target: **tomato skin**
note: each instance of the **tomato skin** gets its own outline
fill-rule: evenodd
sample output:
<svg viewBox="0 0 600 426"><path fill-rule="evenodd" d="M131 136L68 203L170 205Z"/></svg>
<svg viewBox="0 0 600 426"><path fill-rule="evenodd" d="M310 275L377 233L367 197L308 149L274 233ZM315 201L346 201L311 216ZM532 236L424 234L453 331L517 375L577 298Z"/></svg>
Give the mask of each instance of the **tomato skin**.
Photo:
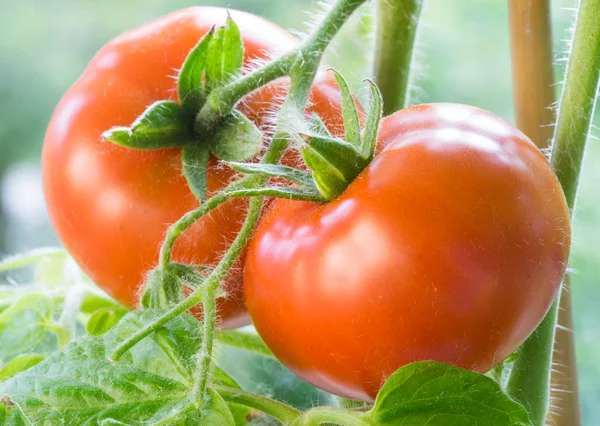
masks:
<svg viewBox="0 0 600 426"><path fill-rule="evenodd" d="M246 302L256 329L279 360L305 380L325 390L351 399L373 400L385 379L401 366L417 360L437 360L482 373L504 360L526 339L547 312L565 270L570 246L569 213L562 190L546 158L524 135L500 118L474 107L448 104L427 104L400 111L382 120L377 157L339 198L327 204L281 200L274 201L248 248L244 273Z"/></svg>
<svg viewBox="0 0 600 426"><path fill-rule="evenodd" d="M177 149L154 151L138 151L102 142L101 133L115 126L128 126L154 101L165 99L177 100L176 75L189 51L212 26L224 24L227 14L226 9L211 7L195 7L176 12L119 36L101 49L80 78L63 97L55 111L45 137L42 161L44 192L52 224L62 242L85 272L110 295L129 307L136 307L145 274L157 264L159 248L169 225L199 205L181 173L181 151ZM174 244L173 261L197 264L215 264L239 231L244 218L245 203L238 200L228 203L197 222ZM291 49L297 42L290 34L264 19L242 12L229 10L241 31L245 48L245 65ZM240 268L232 272L226 283L228 298L218 300L218 310L222 328L235 327L249 322L243 299L242 277ZM264 125L264 116L285 94L288 82L283 79L253 93L241 103L240 109L260 125ZM330 114L330 126L339 127L339 93L332 93L332 76L322 75L312 92L313 110ZM228 184L234 174L213 159L208 176L209 193L213 193Z"/></svg>

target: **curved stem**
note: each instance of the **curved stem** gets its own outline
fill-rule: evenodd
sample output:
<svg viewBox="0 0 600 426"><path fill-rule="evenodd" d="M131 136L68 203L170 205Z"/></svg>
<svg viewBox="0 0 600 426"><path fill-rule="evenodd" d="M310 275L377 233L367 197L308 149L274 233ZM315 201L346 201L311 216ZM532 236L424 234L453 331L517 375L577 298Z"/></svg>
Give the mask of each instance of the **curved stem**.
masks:
<svg viewBox="0 0 600 426"><path fill-rule="evenodd" d="M176 222L170 226L168 230L160 250L159 260L161 269L165 270L169 267L172 251L177 238L199 219L230 199L236 196L236 192L246 188L250 188L257 183L257 176L248 176L232 183L220 192L203 203L198 208L187 213Z"/></svg>
<svg viewBox="0 0 600 426"><path fill-rule="evenodd" d="M588 133L590 129L600 75L600 29L597 18L600 14L600 0L581 0L573 43L566 75L566 79L561 98L551 157L551 162L561 184L572 216L575 204L578 182ZM559 297L559 293L543 321L519 350L519 356L513 366L507 385L507 392L528 409L534 425L539 426L544 424L548 407L548 386L551 368L552 354Z"/></svg>
<svg viewBox="0 0 600 426"><path fill-rule="evenodd" d="M382 94L384 102L384 115L388 115L407 106L408 102L408 89L410 81L410 66L413 54L414 42L417 30L420 13L422 8L423 0L378 0L377 27L374 68L375 82L378 86Z"/></svg>
<svg viewBox="0 0 600 426"><path fill-rule="evenodd" d="M287 405L258 394L248 392L238 389L212 385L212 388L218 392L225 401L253 408L269 415L285 424L289 424L301 415L300 411Z"/></svg>

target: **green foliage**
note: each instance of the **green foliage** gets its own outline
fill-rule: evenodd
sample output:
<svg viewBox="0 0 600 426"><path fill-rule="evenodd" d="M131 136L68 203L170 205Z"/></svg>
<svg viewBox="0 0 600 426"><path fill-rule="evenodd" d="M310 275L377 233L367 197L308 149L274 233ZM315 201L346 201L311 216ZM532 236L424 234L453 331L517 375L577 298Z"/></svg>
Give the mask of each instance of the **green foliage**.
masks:
<svg viewBox="0 0 600 426"><path fill-rule="evenodd" d="M57 334L61 330L55 323L53 316L56 306L51 298L42 294L32 293L21 298L0 314L0 342L6 342L0 346L0 364L4 364L21 354L30 353L45 354L50 353L58 349L59 336Z"/></svg>
<svg viewBox="0 0 600 426"><path fill-rule="evenodd" d="M378 395L370 417L373 424L390 425L411 425L496 426L523 426L531 424L524 408L507 396L493 380L487 377L440 363L428 361L410 364L400 369L387 380Z"/></svg>

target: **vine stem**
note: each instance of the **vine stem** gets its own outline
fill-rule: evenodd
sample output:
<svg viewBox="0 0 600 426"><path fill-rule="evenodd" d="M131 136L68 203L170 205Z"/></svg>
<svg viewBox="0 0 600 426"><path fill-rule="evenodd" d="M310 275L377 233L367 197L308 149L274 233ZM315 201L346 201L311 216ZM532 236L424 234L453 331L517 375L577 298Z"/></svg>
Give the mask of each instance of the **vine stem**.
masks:
<svg viewBox="0 0 600 426"><path fill-rule="evenodd" d="M219 266L223 265L223 273L219 274L212 279L207 281L205 285L202 299L203 309L203 337L194 378L194 386L190 395L191 399L200 408L205 402L205 391L210 369L211 360L214 343L214 337L216 318L216 293L221 282L235 261L238 257L252 235L260 217L263 204L263 197L253 197L250 201L247 217L239 233L231 246L219 264Z"/></svg>
<svg viewBox="0 0 600 426"><path fill-rule="evenodd" d="M416 34L423 0L378 0L377 17L378 21L376 39L374 69L375 82L381 91L384 102L384 115L388 115L407 106L408 102L411 64Z"/></svg>
<svg viewBox="0 0 600 426"><path fill-rule="evenodd" d="M205 281L203 287L196 289L190 296L153 322L147 325L120 344L111 355L110 359L117 360L130 348L142 339L175 317L202 301L204 305L203 340L198 355L197 367L191 399L198 406L202 406L206 401L206 387L210 368L216 319L215 294L220 284L252 235L260 217L264 197L260 196L251 200L247 216L240 232L219 263ZM365 0L339 0L316 31L309 37L298 52L289 71L291 82L289 92L285 102L280 111L278 126L270 146L262 159L263 163L278 163L289 143L290 137L286 130L294 124L296 119L303 116L308 96L325 48L347 19ZM201 207L187 214L168 231L168 236L161 250L161 265L169 266L172 249L178 236L204 214L228 200L227 194L223 193L213 197L205 203L205 208ZM253 183L264 184L267 180L263 177L255 177ZM246 86L248 92L258 88ZM261 80L263 85L269 82ZM223 114L220 109L216 114ZM230 105L231 109L235 102Z"/></svg>
<svg viewBox="0 0 600 426"><path fill-rule="evenodd" d="M600 0L581 0L573 43L566 74L566 78L560 102L551 156L551 163L561 183L572 217L575 204L579 177L587 139L590 129L600 77L600 29L597 19L600 14ZM515 361L507 383L507 393L526 407L535 426L544 425L548 408L549 389L548 384L551 371L552 355L560 291L547 315L535 331L519 349L519 358Z"/></svg>

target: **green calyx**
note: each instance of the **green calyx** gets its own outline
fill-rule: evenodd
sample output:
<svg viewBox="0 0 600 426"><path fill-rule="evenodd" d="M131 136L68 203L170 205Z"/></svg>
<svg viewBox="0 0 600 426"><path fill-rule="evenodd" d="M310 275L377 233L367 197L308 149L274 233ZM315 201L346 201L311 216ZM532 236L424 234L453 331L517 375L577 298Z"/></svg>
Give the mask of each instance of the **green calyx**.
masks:
<svg viewBox="0 0 600 426"><path fill-rule="evenodd" d="M367 79L371 87L372 99L364 130L361 136L359 115L353 98L346 82L340 74L335 71L335 76L341 91L342 111L346 141L333 138L319 120L314 117L313 124L319 134L300 134L302 155L306 164L312 171L315 184L324 199L333 200L343 193L348 186L368 165L373 157L376 144L379 124L382 116L382 97L376 85Z"/></svg>
<svg viewBox="0 0 600 426"><path fill-rule="evenodd" d="M182 66L178 79L177 88L180 103L167 100L158 101L149 106L129 127L114 127L103 134L104 140L132 149L149 150L176 148L182 149L182 170L194 195L201 200L205 200L207 195L207 179L208 163L211 155L226 161L245 161L255 156L261 149L263 140L261 131L246 117L240 112L234 109L208 128L199 127L195 122L196 116L204 105L209 94L213 91L241 77L242 73L244 50L239 29L229 15L224 25L210 30L189 53Z"/></svg>

